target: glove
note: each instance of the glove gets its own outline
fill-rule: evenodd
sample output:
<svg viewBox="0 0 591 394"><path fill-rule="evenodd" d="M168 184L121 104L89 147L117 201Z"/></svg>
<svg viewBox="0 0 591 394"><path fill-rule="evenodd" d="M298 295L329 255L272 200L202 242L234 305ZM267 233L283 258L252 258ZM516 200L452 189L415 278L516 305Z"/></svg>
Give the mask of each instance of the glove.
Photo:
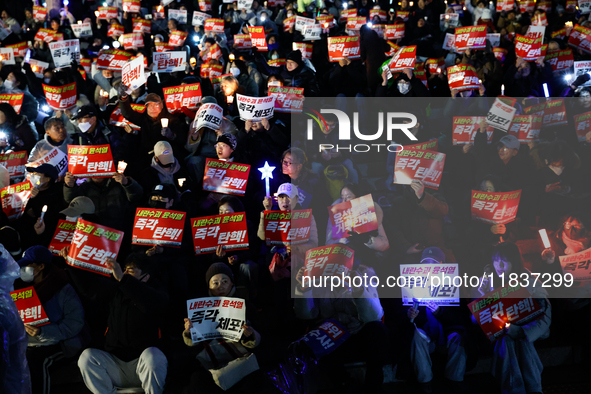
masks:
<svg viewBox="0 0 591 394"><path fill-rule="evenodd" d="M171 129L168 127L164 127L166 128L162 128L161 133L161 135L165 137L166 138L171 139L171 140L175 138L175 136Z"/></svg>
<svg viewBox="0 0 591 394"><path fill-rule="evenodd" d="M118 86L117 90L118 94L121 98L124 98L128 96L127 90L129 89L122 83Z"/></svg>
<svg viewBox="0 0 591 394"><path fill-rule="evenodd" d="M584 73L576 78L572 85L573 85L576 87L578 87L584 84L591 79L591 78L588 73Z"/></svg>

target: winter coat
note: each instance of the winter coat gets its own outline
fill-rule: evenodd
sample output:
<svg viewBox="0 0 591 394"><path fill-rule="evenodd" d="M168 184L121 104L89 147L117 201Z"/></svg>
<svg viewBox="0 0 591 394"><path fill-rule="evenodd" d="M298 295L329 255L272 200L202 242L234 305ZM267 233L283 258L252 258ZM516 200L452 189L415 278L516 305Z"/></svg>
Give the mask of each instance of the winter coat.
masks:
<svg viewBox="0 0 591 394"><path fill-rule="evenodd" d="M45 156L52 150L56 148L63 152L64 154L68 154L67 150L67 146L73 144L72 138L68 135L65 140L58 144L52 140L46 133L44 139L38 141L33 149L29 155L27 163L34 162L41 159Z"/></svg>

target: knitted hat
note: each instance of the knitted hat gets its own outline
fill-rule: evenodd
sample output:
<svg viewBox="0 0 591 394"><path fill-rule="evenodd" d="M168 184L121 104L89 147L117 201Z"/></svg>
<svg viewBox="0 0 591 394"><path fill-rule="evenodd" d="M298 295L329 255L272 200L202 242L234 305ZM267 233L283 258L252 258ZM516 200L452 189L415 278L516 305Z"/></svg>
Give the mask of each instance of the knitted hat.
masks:
<svg viewBox="0 0 591 394"><path fill-rule="evenodd" d="M231 147L232 150L235 150L237 145L237 141L235 136L231 134L222 134L217 137L217 139L216 143L219 142L224 143Z"/></svg>
<svg viewBox="0 0 591 394"><path fill-rule="evenodd" d="M231 280L233 284L234 283L234 279L233 274L230 268L226 264L219 262L221 263L215 263L211 265L208 269L206 273L206 282L208 286L210 281L212 277L218 274L224 274L228 276Z"/></svg>
<svg viewBox="0 0 591 394"><path fill-rule="evenodd" d="M291 52L287 55L286 60L291 60L297 63L298 63L299 66L302 66L304 63L302 58L302 54L301 50L296 50Z"/></svg>

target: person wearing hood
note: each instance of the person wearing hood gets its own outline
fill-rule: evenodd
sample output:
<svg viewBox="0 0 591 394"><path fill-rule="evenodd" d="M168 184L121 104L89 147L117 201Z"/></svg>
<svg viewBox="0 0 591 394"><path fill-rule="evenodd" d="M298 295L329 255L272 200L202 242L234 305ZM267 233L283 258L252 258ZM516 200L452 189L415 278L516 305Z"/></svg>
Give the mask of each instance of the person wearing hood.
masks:
<svg viewBox="0 0 591 394"><path fill-rule="evenodd" d="M114 161L117 161L123 158L123 154L117 151L119 141L117 140L116 135L102 124L98 117L98 113L94 107L90 105L85 105L79 109L77 113L70 119L77 120L78 128L80 132L72 135L71 137L75 145L110 145L112 152Z"/></svg>
<svg viewBox="0 0 591 394"><path fill-rule="evenodd" d="M234 77L238 80L239 84L244 88L247 96L254 97L259 97L259 87L256 81L250 76L248 71L248 67L244 61L237 59L230 63L230 71Z"/></svg>
<svg viewBox="0 0 591 394"><path fill-rule="evenodd" d="M34 122L37 118L39 108L39 104L37 100L28 90L26 76L19 70L15 68L7 75L3 74L4 79L0 93L18 94L24 93L20 114L26 116L29 122Z"/></svg>
<svg viewBox="0 0 591 394"><path fill-rule="evenodd" d="M12 106L7 103L0 103L0 129L5 135L0 138L0 149L4 151L20 151L25 150L30 153L38 139L37 131L31 127L31 123L28 121L26 116L17 114Z"/></svg>
<svg viewBox="0 0 591 394"><path fill-rule="evenodd" d="M291 52L287 55L285 68L282 75L286 82L290 80L289 87L295 87L304 88L304 96L309 97L316 97L320 95L320 90L314 71L307 66L306 66L302 57L302 53L299 49Z"/></svg>
<svg viewBox="0 0 591 394"><path fill-rule="evenodd" d="M264 27L265 34L278 34L278 28L274 21L270 18L271 12L266 9L262 9L257 16L257 21L256 26L260 26Z"/></svg>
<svg viewBox="0 0 591 394"><path fill-rule="evenodd" d="M382 72L383 83L376 89L376 97L428 97L431 95L420 79L415 77L411 68L406 68L394 79L393 83L389 83L388 76L389 70L387 69Z"/></svg>
<svg viewBox="0 0 591 394"><path fill-rule="evenodd" d="M52 149L57 148L67 155L67 146L73 144L73 141L67 133L63 122L56 118L49 118L44 125L45 131L46 133L44 139L37 142L28 158L27 163L31 163L39 160L46 156Z"/></svg>
<svg viewBox="0 0 591 394"><path fill-rule="evenodd" d="M464 4L472 16L474 26L477 25L479 20L481 19L483 14L487 9L491 13L491 17L495 15L496 9L495 3L491 2L488 3L484 0L478 0L476 7L473 6L471 1L468 1Z"/></svg>

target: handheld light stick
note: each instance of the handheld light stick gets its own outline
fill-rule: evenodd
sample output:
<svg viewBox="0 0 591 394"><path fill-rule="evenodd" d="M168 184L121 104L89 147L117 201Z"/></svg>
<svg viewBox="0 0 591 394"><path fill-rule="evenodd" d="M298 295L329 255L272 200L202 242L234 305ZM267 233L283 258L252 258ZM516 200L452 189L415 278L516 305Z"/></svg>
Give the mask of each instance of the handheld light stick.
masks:
<svg viewBox="0 0 591 394"><path fill-rule="evenodd" d="M261 179L266 181L265 182L266 197L270 197L270 192L269 179L273 179L273 171L276 167L269 166L268 162L266 161L264 166L258 169L261 173Z"/></svg>

